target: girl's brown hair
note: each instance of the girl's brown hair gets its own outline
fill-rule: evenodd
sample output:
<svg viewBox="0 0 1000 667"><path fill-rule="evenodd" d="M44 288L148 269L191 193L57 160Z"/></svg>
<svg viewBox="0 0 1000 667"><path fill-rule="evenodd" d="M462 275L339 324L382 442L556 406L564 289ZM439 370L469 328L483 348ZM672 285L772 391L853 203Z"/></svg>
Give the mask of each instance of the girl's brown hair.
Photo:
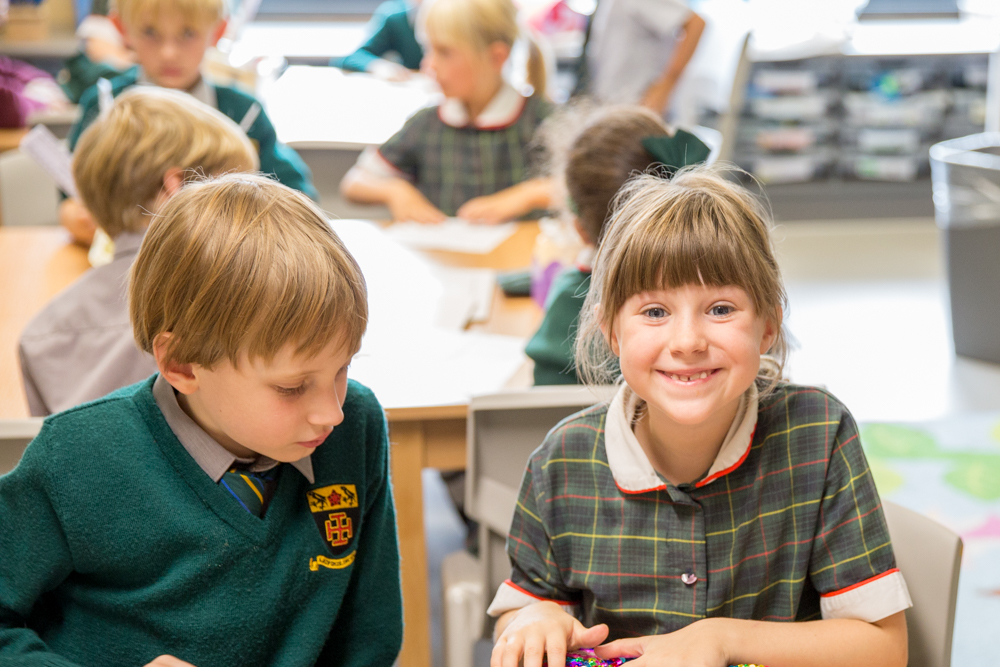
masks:
<svg viewBox="0 0 1000 667"><path fill-rule="evenodd" d="M655 160L642 145L642 139L649 136L667 136L670 132L660 117L649 109L633 106L616 106L601 110L584 125L568 150L561 171L564 176L565 186L586 241L595 245L599 242L615 196L624 183L630 178L645 171Z"/></svg>
<svg viewBox="0 0 1000 667"><path fill-rule="evenodd" d="M136 342L142 350L152 353L155 339L160 333L172 333L167 350L168 361L210 366L225 358L236 367L244 357L271 360L287 344L294 344L297 353L311 356L335 340L354 353L359 347L368 319L366 286L360 268L315 204L302 194L262 176L233 174L184 186L153 220L130 274L129 309Z"/></svg>
<svg viewBox="0 0 1000 667"><path fill-rule="evenodd" d="M618 381L617 362L608 343L617 313L629 298L642 292L694 284L722 286L735 285L747 291L756 313L772 321L779 334L762 363L758 380L763 395L769 392L781 377L787 354L787 339L782 324L787 298L771 243L768 216L758 201L744 188L724 178L715 168L692 167L681 170L669 180L653 175L642 175L628 182L616 198L615 211L608 224L596 255L590 289L581 313L581 322L576 344L577 372L587 384L606 384Z"/></svg>

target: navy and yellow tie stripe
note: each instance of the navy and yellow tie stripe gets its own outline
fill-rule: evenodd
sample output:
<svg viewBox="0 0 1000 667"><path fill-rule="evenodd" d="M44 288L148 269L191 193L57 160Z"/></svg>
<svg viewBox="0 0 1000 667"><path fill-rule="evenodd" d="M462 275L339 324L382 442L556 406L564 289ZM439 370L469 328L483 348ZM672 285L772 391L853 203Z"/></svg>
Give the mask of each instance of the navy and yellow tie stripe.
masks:
<svg viewBox="0 0 1000 667"><path fill-rule="evenodd" d="M220 483L239 503L246 511L259 517L263 516L274 489L276 482L277 468L261 472L254 472L232 468L221 477Z"/></svg>

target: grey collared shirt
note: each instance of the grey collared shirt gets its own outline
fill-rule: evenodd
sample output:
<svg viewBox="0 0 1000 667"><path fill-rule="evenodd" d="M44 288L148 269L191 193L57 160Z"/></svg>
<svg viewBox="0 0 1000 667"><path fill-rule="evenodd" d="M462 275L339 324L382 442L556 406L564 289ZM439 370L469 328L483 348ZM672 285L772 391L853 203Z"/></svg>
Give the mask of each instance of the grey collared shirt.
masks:
<svg viewBox="0 0 1000 667"><path fill-rule="evenodd" d="M127 283L129 269L140 247L145 232L126 232L116 237L114 259L109 264L91 269L58 295L30 321L22 333L19 343L20 364L31 415L42 416L65 410L146 378L157 370L154 358L138 349L134 341L127 306Z"/></svg>
<svg viewBox="0 0 1000 667"><path fill-rule="evenodd" d="M279 465L278 461L262 455L255 460L241 459L227 450L206 432L180 407L173 388L162 375L156 378L153 387L153 396L168 425L186 450L210 478L217 483L221 480L225 472L238 462L252 472L261 472L269 470ZM311 484L315 481L310 455L291 463Z"/></svg>

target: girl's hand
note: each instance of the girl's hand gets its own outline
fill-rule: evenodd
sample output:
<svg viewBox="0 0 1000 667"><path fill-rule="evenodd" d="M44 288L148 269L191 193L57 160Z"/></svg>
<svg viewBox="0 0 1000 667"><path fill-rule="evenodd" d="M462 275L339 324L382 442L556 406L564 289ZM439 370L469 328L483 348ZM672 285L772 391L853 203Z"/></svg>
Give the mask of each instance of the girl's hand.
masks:
<svg viewBox="0 0 1000 667"><path fill-rule="evenodd" d="M195 666L169 655L163 655L158 657L146 666L144 667L195 667Z"/></svg>
<svg viewBox="0 0 1000 667"><path fill-rule="evenodd" d="M96 223L88 210L84 207L80 201L74 198L66 198L59 206L58 215L60 224L69 231L75 242L85 247L89 247L93 240L97 227Z"/></svg>
<svg viewBox="0 0 1000 667"><path fill-rule="evenodd" d="M434 224L444 222L447 216L432 204L420 191L407 181L399 179L387 203L394 221L413 221Z"/></svg>
<svg viewBox="0 0 1000 667"><path fill-rule="evenodd" d="M507 189L491 195L478 197L467 201L457 212L457 217L473 223L493 225L512 219L524 212L518 197Z"/></svg>
<svg viewBox="0 0 1000 667"><path fill-rule="evenodd" d="M523 667L541 667L543 656L547 656L549 666L564 666L566 651L582 648L593 648L607 637L608 626L601 624L588 629L554 602L545 601L532 604L515 612L496 641L491 657L491 667L518 667L523 657Z"/></svg>
<svg viewBox="0 0 1000 667"><path fill-rule="evenodd" d="M669 634L617 640L595 648L596 655L605 660L617 657L638 658L633 662L629 663L629 667L725 667L730 664L728 653L726 649L723 623L726 619L712 619L699 620L686 627Z"/></svg>

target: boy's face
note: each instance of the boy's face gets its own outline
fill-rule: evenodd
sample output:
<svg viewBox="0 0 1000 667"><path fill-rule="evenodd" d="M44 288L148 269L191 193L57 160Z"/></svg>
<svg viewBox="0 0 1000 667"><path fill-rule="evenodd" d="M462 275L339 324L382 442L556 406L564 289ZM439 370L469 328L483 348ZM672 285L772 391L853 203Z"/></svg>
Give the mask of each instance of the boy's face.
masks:
<svg viewBox="0 0 1000 667"><path fill-rule="evenodd" d="M342 408L347 392L347 369L353 355L337 340L329 344L314 356L306 357L295 354L295 345L287 344L272 361L242 359L237 367L227 360L219 361L210 370L195 363L176 366L186 376L180 379L168 368L165 377L179 392L178 400L187 413L210 435L231 452L240 458L252 458L260 454L282 462L296 461L311 454L344 418Z"/></svg>
<svg viewBox="0 0 1000 667"><path fill-rule="evenodd" d="M217 43L225 28L225 21L206 25L190 20L174 9L164 8L156 14L148 14L129 24L119 24L127 46L134 50L146 76L158 86L186 91L195 85L200 77L200 66L207 49Z"/></svg>

